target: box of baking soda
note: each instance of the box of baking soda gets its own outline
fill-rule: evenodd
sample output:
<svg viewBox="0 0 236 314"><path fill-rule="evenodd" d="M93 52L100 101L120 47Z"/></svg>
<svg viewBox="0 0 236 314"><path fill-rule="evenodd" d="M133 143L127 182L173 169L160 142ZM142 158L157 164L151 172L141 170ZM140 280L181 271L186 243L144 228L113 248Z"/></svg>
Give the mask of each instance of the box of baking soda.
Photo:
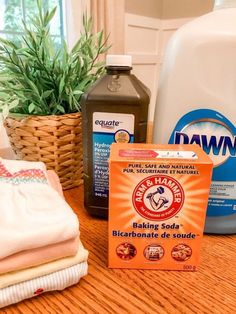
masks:
<svg viewBox="0 0 236 314"><path fill-rule="evenodd" d="M108 267L116 268L156 269L194 271L199 263L199 256L205 220L213 163L200 147L196 145L163 145L141 144L118 144L112 144L109 163L110 184L109 189L109 246Z"/></svg>

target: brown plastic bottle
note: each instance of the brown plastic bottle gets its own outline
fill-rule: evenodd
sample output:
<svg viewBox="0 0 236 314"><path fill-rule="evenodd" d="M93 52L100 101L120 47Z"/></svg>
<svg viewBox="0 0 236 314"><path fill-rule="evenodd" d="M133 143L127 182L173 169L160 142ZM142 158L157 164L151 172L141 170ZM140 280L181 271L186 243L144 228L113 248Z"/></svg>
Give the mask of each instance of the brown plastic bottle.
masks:
<svg viewBox="0 0 236 314"><path fill-rule="evenodd" d="M131 56L123 55L108 55L106 59L106 74L95 83L83 96L82 102L83 150L84 182L84 201L85 207L91 215L101 217L107 218L108 214L109 183L108 162L111 142L146 142L147 123L148 115L148 107L150 99L148 90L134 75L130 74L132 62Z"/></svg>

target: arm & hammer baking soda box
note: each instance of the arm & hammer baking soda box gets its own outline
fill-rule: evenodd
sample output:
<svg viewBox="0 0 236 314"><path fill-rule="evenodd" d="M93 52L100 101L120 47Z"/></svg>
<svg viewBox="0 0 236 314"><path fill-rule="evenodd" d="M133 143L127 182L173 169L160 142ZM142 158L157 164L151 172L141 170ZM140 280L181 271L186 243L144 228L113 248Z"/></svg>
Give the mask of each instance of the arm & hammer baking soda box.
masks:
<svg viewBox="0 0 236 314"><path fill-rule="evenodd" d="M109 163L110 167L109 208L109 246L108 267L113 268L127 268L194 271L199 263L199 256L204 226L213 165L211 160L198 145L163 145L141 144L112 144Z"/></svg>

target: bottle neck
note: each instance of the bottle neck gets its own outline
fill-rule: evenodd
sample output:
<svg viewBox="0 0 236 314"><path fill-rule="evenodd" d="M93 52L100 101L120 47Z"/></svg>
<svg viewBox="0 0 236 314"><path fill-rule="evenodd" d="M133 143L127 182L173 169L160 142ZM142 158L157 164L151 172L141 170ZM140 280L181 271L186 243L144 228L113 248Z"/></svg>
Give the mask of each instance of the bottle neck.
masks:
<svg viewBox="0 0 236 314"><path fill-rule="evenodd" d="M118 75L116 74L125 75L129 75L132 69L132 67L126 66L106 66L106 70L107 74L112 75Z"/></svg>
<svg viewBox="0 0 236 314"><path fill-rule="evenodd" d="M236 8L236 0L215 0L214 9L213 8L214 12L216 10L230 8Z"/></svg>

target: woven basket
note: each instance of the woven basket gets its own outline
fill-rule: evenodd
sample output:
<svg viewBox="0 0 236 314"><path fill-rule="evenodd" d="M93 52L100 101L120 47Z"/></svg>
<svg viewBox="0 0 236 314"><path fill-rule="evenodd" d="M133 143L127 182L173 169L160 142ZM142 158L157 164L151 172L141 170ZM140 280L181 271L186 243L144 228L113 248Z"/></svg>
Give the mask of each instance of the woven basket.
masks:
<svg viewBox="0 0 236 314"><path fill-rule="evenodd" d="M64 190L67 189L78 186L82 183L83 168L82 163L82 136L81 123L82 125L81 113L73 113L73 114L42 116L11 116L6 119L4 124L12 147L18 159L33 161L41 161L45 163L48 170L55 170L59 177Z"/></svg>

